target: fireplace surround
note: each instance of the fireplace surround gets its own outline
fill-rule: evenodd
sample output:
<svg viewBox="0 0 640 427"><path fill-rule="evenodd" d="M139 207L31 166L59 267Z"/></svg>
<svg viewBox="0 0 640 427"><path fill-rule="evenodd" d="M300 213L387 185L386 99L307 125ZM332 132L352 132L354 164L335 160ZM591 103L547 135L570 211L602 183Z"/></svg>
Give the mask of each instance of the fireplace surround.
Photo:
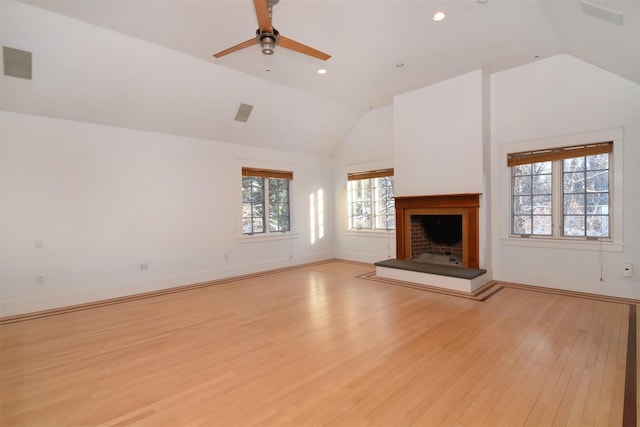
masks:
<svg viewBox="0 0 640 427"><path fill-rule="evenodd" d="M411 260L411 216L446 215L460 215L462 219L462 266L469 268L479 268L479 205L480 193L466 193L462 194L415 196L395 197L396 219L396 259L403 260Z"/></svg>

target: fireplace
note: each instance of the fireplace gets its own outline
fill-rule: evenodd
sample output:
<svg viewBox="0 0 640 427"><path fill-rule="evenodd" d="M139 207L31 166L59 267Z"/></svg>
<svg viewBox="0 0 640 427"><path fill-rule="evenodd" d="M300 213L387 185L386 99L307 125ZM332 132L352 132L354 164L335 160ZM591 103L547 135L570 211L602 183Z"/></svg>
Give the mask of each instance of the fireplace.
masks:
<svg viewBox="0 0 640 427"><path fill-rule="evenodd" d="M416 261L448 265L458 265L462 266L462 215L411 215L410 226L410 259Z"/></svg>
<svg viewBox="0 0 640 427"><path fill-rule="evenodd" d="M458 265L469 268L479 268L479 200L480 194L466 194L396 197L396 258L404 260L421 260L432 263Z"/></svg>

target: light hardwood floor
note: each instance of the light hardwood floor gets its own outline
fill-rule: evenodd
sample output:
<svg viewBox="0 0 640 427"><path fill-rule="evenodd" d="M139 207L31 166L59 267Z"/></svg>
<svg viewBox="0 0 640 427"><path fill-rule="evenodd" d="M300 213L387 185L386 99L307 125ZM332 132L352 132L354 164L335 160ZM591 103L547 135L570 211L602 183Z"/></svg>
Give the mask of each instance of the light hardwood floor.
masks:
<svg viewBox="0 0 640 427"><path fill-rule="evenodd" d="M621 426L623 419L630 304L528 290L506 286L483 302L373 281L358 276L373 270L372 266L335 261L175 293L8 324L0 326L0 424L4 426L112 425L201 426L288 425L440 425Z"/></svg>

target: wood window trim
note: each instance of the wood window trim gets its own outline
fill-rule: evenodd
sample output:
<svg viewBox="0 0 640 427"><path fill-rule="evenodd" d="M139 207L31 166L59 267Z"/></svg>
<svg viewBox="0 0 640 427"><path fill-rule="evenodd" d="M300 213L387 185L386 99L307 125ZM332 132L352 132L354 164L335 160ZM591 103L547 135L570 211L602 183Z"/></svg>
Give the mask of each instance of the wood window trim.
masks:
<svg viewBox="0 0 640 427"><path fill-rule="evenodd" d="M613 149L613 141L586 144L571 146L513 153L507 153L507 167L550 161L561 160L573 158L608 153L612 153Z"/></svg>
<svg viewBox="0 0 640 427"><path fill-rule="evenodd" d="M242 167L242 176L245 177L275 178L282 179L293 180L293 171L285 171L265 169L254 168Z"/></svg>
<svg viewBox="0 0 640 427"><path fill-rule="evenodd" d="M348 181L368 179L377 178L383 177L394 176L394 168L387 168L389 169L384 169L368 171L349 173L347 177Z"/></svg>

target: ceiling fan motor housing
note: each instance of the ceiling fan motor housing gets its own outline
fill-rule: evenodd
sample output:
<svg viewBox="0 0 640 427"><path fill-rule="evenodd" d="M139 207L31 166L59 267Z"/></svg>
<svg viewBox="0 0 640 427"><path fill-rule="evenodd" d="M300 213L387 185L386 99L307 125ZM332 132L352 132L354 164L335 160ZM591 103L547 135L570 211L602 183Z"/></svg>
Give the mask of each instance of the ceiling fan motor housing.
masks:
<svg viewBox="0 0 640 427"><path fill-rule="evenodd" d="M264 32L259 29L256 30L256 38L261 47L263 54L268 55L273 55L275 46L278 42L279 37L279 33L274 27L272 32Z"/></svg>
<svg viewBox="0 0 640 427"><path fill-rule="evenodd" d="M259 27L256 31L254 38L245 41L212 55L216 58L219 58L242 49L255 45L256 41L260 46L262 53L266 55L273 55L276 45L307 55L323 60L327 60L332 56L325 53L283 36L273 27L272 18L273 6L277 4L280 0L253 0L254 6Z"/></svg>

